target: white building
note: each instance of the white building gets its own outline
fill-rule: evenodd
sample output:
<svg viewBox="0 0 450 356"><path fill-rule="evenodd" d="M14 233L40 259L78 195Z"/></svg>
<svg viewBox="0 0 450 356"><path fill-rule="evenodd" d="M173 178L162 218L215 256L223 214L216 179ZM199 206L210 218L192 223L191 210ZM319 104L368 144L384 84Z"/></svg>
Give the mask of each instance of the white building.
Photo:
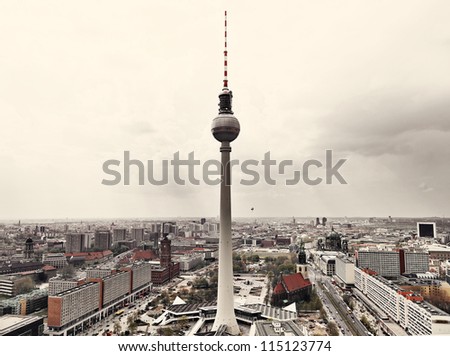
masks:
<svg viewBox="0 0 450 356"><path fill-rule="evenodd" d="M54 277L49 280L49 296L53 296L59 293L63 292L72 288L74 288L83 283L83 280L76 278L68 279L64 279L60 276L56 276L58 277Z"/></svg>
<svg viewBox="0 0 450 356"><path fill-rule="evenodd" d="M49 253L43 255L42 263L46 265L49 265L54 267L58 269L62 268L67 265L67 259L64 254L65 253Z"/></svg>
<svg viewBox="0 0 450 356"><path fill-rule="evenodd" d="M355 271L354 267L355 267L354 261L346 257L337 257L336 260L335 275L346 285L354 285L355 281Z"/></svg>
<svg viewBox="0 0 450 356"><path fill-rule="evenodd" d="M151 265L148 263L144 262L142 263L136 264L132 266L133 280L132 290L134 291L138 289L140 289L145 285L149 286L151 283Z"/></svg>
<svg viewBox="0 0 450 356"><path fill-rule="evenodd" d="M328 275L326 276L331 276L335 274L336 258L336 256L324 255L322 255L319 260L319 267L323 274Z"/></svg>
<svg viewBox="0 0 450 356"><path fill-rule="evenodd" d="M103 282L103 308L113 303L122 298L126 295L130 293L131 285L131 273L128 271L122 271L115 274L102 278Z"/></svg>
<svg viewBox="0 0 450 356"><path fill-rule="evenodd" d="M110 269L92 268L86 270L86 278L102 278L111 275L112 271Z"/></svg>
<svg viewBox="0 0 450 356"><path fill-rule="evenodd" d="M183 271L188 271L194 268L200 264L204 259L204 254L196 253L197 254L186 255L179 257L178 261L180 264L180 270Z"/></svg>
<svg viewBox="0 0 450 356"><path fill-rule="evenodd" d="M441 335L450 334L450 315L435 307L428 303L423 301L421 297L409 291L403 290L393 283L377 275L372 275L365 272L359 268L355 266L355 286L390 317L411 335Z"/></svg>

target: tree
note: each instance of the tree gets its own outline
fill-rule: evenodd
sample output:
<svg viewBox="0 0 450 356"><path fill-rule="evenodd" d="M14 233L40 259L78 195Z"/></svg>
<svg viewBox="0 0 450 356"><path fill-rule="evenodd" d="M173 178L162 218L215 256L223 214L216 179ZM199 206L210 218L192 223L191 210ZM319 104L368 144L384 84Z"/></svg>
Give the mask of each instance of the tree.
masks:
<svg viewBox="0 0 450 356"><path fill-rule="evenodd" d="M69 264L65 266L64 266L61 271L63 279L71 279L75 276L76 272L75 268L71 265Z"/></svg>
<svg viewBox="0 0 450 356"><path fill-rule="evenodd" d="M25 278L21 278L14 283L15 289L17 294L25 294L29 292L34 289L35 285L31 277L23 277Z"/></svg>
<svg viewBox="0 0 450 356"><path fill-rule="evenodd" d="M328 329L328 332L330 336L339 336L339 330L335 322L330 321L327 325Z"/></svg>
<svg viewBox="0 0 450 356"><path fill-rule="evenodd" d="M365 326L368 331L374 335L376 334L376 329L375 331L370 322L366 316L367 315L363 315L360 320L363 325Z"/></svg>
<svg viewBox="0 0 450 356"><path fill-rule="evenodd" d="M128 316L127 320L128 328L130 335L132 335L136 332L137 326L137 325L136 321L138 316L136 312Z"/></svg>
<svg viewBox="0 0 450 356"><path fill-rule="evenodd" d="M327 314L324 308L322 308L324 307L320 308L320 318L324 320L326 322L328 321Z"/></svg>
<svg viewBox="0 0 450 356"><path fill-rule="evenodd" d="M121 333L122 329L121 325L119 321L117 321L114 323L113 330L114 334L119 335Z"/></svg>

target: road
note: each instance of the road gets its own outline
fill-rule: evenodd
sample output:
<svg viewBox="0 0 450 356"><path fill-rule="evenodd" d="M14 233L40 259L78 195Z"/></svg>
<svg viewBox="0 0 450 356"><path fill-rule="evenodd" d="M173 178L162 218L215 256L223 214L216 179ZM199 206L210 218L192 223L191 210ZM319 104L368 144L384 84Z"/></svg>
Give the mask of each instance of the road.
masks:
<svg viewBox="0 0 450 356"><path fill-rule="evenodd" d="M343 335L352 335L361 336L368 335L368 331L360 321L348 308L348 307L337 292L334 285L330 282L330 278L324 275L312 266L309 271L310 280L315 284L318 293L325 306L329 309L334 320L337 324Z"/></svg>

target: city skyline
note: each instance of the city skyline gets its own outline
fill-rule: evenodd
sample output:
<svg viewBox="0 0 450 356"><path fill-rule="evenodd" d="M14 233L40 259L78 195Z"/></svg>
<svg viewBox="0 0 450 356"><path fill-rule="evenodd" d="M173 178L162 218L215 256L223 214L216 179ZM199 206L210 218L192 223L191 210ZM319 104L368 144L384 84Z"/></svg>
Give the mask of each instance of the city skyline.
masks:
<svg viewBox="0 0 450 356"><path fill-rule="evenodd" d="M0 35L4 53L0 61L0 114L2 119L0 163L4 168L0 177L0 220L100 218L114 217L219 216L218 186L138 185L108 187L101 185L103 161L122 158L127 149L136 159L162 161L178 151L183 159L191 152L197 152L200 160L216 156L216 146L210 137L210 119L216 112L217 80L222 74L222 29L220 25L225 3L200 1L187 4L178 1L176 7L161 1L126 3L108 2L108 6L90 3L58 4L48 1L37 5L28 1L28 12L16 3L3 4L0 13ZM254 186L233 185L233 213L234 217L349 216L375 217L400 216L421 217L450 216L447 200L450 192L446 181L450 168L445 163L450 157L447 97L450 91L450 81L445 71L449 60L450 26L446 18L450 5L442 0L426 4L417 1L383 2L375 4L287 1L281 7L249 1L244 4L226 3L232 27L229 33L230 63L228 76L236 98L233 103L244 132L233 147L233 159L260 159L269 150L277 160L289 159L302 162L308 159L321 159L329 148L337 159L348 159L341 170L348 184L309 186L302 183L295 186L258 184Z"/></svg>

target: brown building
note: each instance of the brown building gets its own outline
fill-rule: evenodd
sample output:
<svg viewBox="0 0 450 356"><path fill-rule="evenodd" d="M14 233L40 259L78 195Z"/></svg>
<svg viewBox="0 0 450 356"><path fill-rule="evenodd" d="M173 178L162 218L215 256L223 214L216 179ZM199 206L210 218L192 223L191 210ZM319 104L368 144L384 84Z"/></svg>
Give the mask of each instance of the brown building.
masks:
<svg viewBox="0 0 450 356"><path fill-rule="evenodd" d="M152 268L151 277L152 283L156 285L160 285L165 283L178 276L180 272L180 264L177 262L172 262L171 257L171 242L166 236L161 242L160 262L160 266Z"/></svg>

